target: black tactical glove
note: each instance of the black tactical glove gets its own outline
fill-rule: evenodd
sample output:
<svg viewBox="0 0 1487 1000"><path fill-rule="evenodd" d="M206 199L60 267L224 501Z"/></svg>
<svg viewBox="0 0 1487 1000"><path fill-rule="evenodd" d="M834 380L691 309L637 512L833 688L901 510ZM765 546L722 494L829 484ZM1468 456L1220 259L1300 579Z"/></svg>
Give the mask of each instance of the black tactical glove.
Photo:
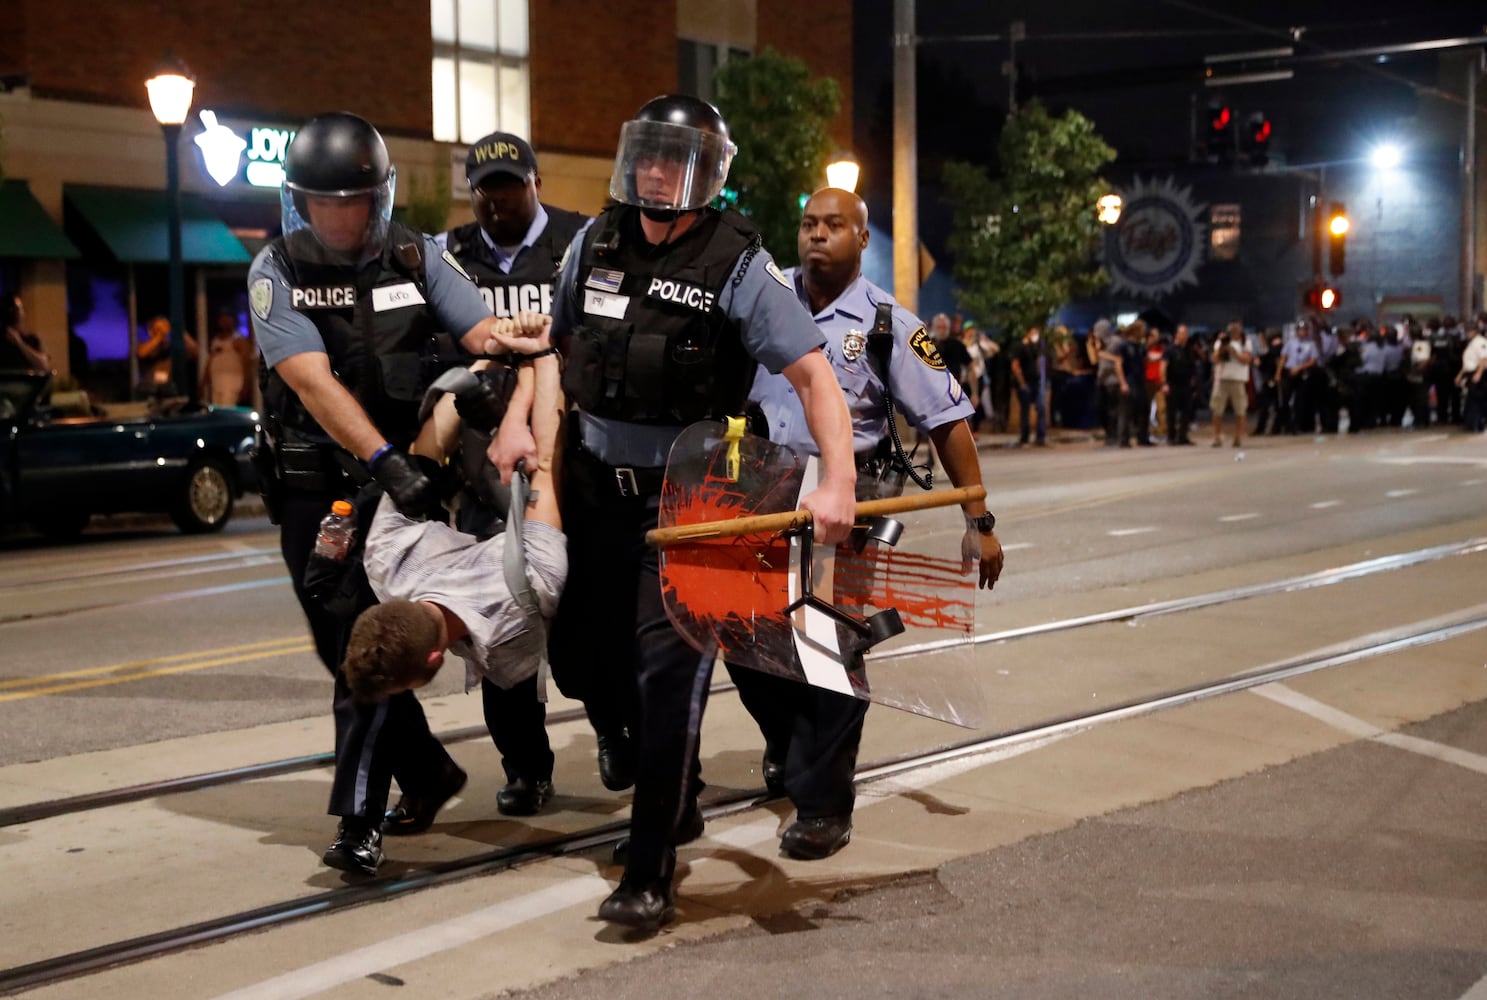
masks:
<svg viewBox="0 0 1487 1000"><path fill-rule="evenodd" d="M438 491L433 481L408 454L399 450L389 448L375 457L369 466L369 471L401 513L410 518L421 519L429 517L440 505Z"/></svg>

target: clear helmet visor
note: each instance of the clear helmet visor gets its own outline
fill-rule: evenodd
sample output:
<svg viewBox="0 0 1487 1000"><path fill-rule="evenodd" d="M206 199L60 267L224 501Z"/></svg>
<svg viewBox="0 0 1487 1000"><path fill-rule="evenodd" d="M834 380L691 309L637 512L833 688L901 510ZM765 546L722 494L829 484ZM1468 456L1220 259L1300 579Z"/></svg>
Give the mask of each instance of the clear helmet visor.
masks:
<svg viewBox="0 0 1487 1000"><path fill-rule="evenodd" d="M291 248L310 237L323 249L334 254L364 256L380 252L385 243L393 206L395 190L395 169L390 169L387 180L371 188L331 191L312 190L286 181L281 188L281 211L283 235Z"/></svg>
<svg viewBox="0 0 1487 1000"><path fill-rule="evenodd" d="M610 185L610 196L623 203L645 208L688 211L705 207L722 191L736 146L716 133L668 122L632 120L623 124Z"/></svg>

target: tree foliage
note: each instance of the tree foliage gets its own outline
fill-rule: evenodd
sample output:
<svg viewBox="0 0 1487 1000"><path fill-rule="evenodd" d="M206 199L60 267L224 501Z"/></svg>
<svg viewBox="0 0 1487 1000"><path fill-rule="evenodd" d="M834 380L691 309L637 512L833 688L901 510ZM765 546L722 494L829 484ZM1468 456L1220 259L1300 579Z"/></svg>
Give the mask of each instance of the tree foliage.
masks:
<svg viewBox="0 0 1487 1000"><path fill-rule="evenodd" d="M730 60L716 70L717 104L739 149L730 170L727 187L737 194L737 207L760 229L765 247L786 266L794 263L801 195L811 193L822 184L831 142L827 126L840 107L840 90L834 78L812 79L805 63L769 48L752 58Z"/></svg>
<svg viewBox="0 0 1487 1000"><path fill-rule="evenodd" d="M1042 325L1058 307L1075 298L1095 294L1108 280L1096 257L1100 236L1095 203L1109 189L1098 172L1117 155L1086 118L1072 109L1055 118L1035 101L1006 123L999 142L1000 175L993 179L980 167L961 162L946 163L944 177L955 214L949 246L955 257L954 271L962 307L986 325L999 328L1003 337L1018 336L1028 325Z"/></svg>

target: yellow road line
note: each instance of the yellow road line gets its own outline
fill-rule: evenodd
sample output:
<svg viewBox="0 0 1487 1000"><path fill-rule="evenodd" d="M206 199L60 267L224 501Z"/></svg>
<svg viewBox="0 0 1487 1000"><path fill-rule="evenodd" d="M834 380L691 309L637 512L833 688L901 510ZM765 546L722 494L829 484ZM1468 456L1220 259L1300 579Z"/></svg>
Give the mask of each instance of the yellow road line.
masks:
<svg viewBox="0 0 1487 1000"><path fill-rule="evenodd" d="M0 695L0 703L117 684L243 662L296 653L311 652L314 647L308 641L297 645L246 653L238 656L224 657L134 673L59 684L27 690L13 691Z"/></svg>
<svg viewBox="0 0 1487 1000"><path fill-rule="evenodd" d="M54 683L64 679L134 671L150 667L207 656L215 656L253 650L262 650L285 646L302 646L306 641L302 635L183 654L178 654L131 662L28 677L0 680L0 690Z"/></svg>

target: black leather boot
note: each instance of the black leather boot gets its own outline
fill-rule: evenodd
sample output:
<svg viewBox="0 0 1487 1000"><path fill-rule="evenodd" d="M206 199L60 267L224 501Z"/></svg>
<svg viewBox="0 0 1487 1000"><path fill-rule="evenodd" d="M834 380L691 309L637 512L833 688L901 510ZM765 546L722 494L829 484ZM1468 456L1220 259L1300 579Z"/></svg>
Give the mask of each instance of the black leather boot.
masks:
<svg viewBox="0 0 1487 1000"><path fill-rule="evenodd" d="M640 930L654 931L673 919L676 911L671 880L666 878L646 879L632 879L627 875L619 885L600 905L598 915L602 920Z"/></svg>
<svg viewBox="0 0 1487 1000"><path fill-rule="evenodd" d="M497 808L502 815L527 816L536 814L553 796L553 786L551 780L531 781L519 776L499 791L497 797Z"/></svg>
<svg viewBox="0 0 1487 1000"><path fill-rule="evenodd" d="M802 860L818 860L826 858L837 852L850 841L852 826L851 815L810 819L799 819L786 830L781 839L781 849L790 857Z"/></svg>
<svg viewBox="0 0 1487 1000"><path fill-rule="evenodd" d="M340 870L374 876L383 856L380 833L374 823L354 817L342 819L335 839L325 852L322 859L327 866Z"/></svg>

